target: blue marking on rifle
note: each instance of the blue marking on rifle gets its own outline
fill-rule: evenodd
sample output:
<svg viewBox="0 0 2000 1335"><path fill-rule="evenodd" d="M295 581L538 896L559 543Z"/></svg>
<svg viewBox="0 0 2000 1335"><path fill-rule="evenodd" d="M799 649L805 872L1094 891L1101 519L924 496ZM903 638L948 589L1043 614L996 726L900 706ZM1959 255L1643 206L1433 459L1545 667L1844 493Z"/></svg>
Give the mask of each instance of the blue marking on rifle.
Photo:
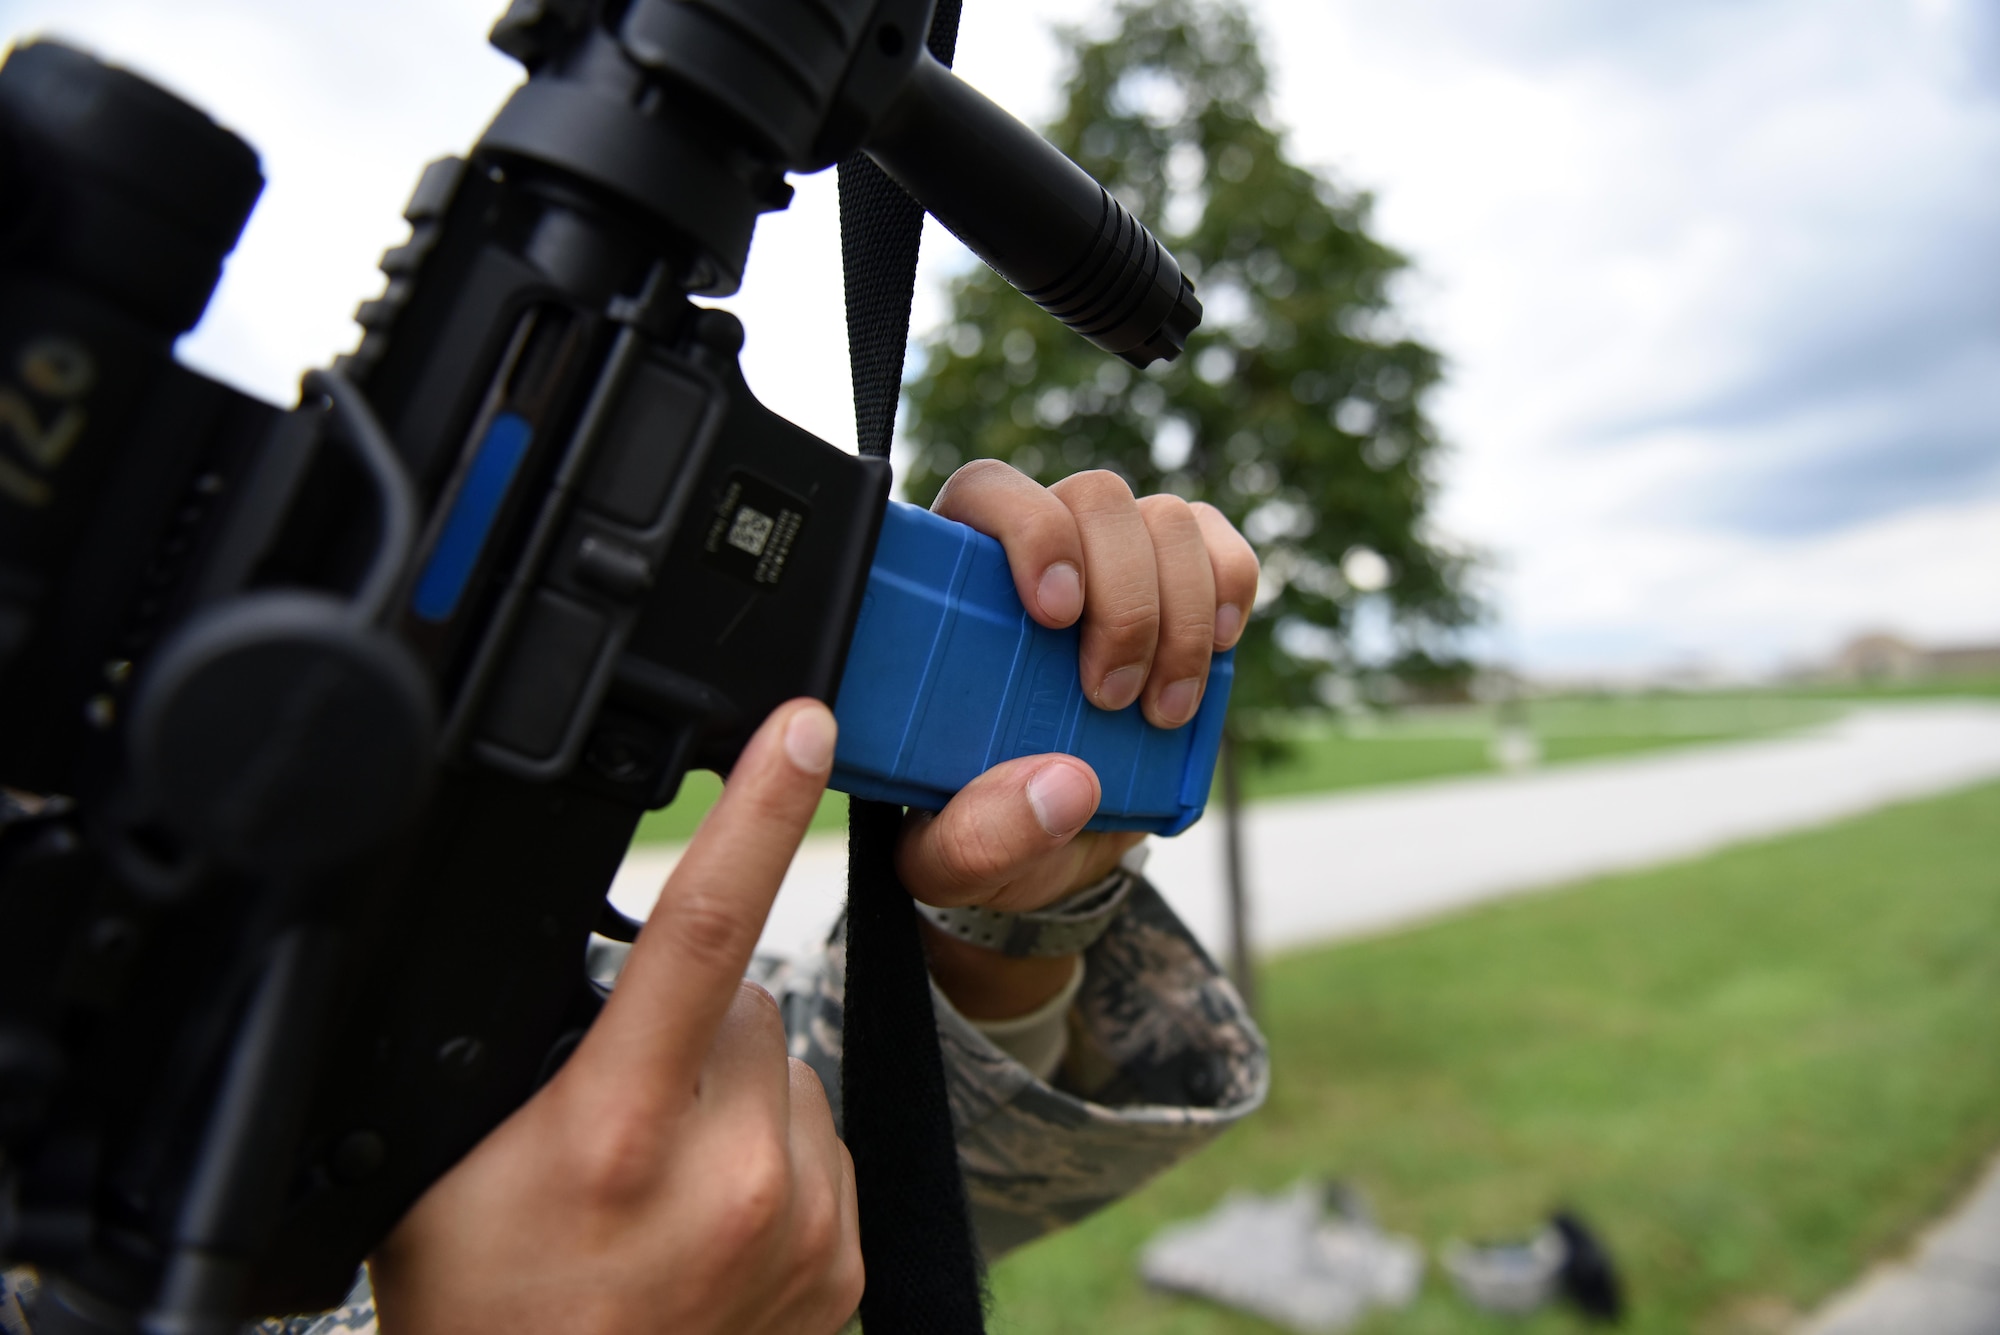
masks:
<svg viewBox="0 0 2000 1335"><path fill-rule="evenodd" d="M534 426L521 416L510 412L497 415L487 429L416 588L413 606L417 618L434 623L448 620L456 611L508 491L532 440Z"/></svg>

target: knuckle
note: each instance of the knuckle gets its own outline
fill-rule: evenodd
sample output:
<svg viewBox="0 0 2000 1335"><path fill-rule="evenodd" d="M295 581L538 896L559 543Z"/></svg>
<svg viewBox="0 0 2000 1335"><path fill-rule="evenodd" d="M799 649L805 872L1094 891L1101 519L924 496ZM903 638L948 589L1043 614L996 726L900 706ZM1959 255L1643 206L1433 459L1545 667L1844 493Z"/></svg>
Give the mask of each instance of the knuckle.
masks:
<svg viewBox="0 0 2000 1335"><path fill-rule="evenodd" d="M1218 584L1226 582L1254 585L1261 569L1254 547L1229 522L1222 512L1206 502L1195 502L1191 507L1201 524Z"/></svg>
<svg viewBox="0 0 2000 1335"><path fill-rule="evenodd" d="M827 1279L829 1306L837 1316L843 1316L859 1307L865 1285L865 1268L858 1243L848 1239L839 1250Z"/></svg>
<svg viewBox="0 0 2000 1335"><path fill-rule="evenodd" d="M717 896L697 893L678 900L671 907L666 925L685 956L698 968L734 968L736 959L747 946L748 928L731 906Z"/></svg>
<svg viewBox="0 0 2000 1335"><path fill-rule="evenodd" d="M1137 504L1150 525L1158 525L1188 532L1197 531L1198 524L1191 504L1182 498L1170 493L1161 493L1141 498Z"/></svg>
<svg viewBox="0 0 2000 1335"><path fill-rule="evenodd" d="M794 1121L802 1119L822 1125L830 1131L832 1126L831 1105L825 1088L818 1074L808 1063L797 1057L788 1057L789 1079Z"/></svg>
<svg viewBox="0 0 2000 1335"><path fill-rule="evenodd" d="M1255 598L1261 579L1260 565L1253 557L1227 576L1229 583L1226 592L1233 596L1233 600L1246 605Z"/></svg>
<svg viewBox="0 0 2000 1335"><path fill-rule="evenodd" d="M655 1110L620 1101L612 1106L598 1109L586 1133L569 1138L571 1180L589 1203L600 1209L615 1211L642 1202L655 1178L662 1135L662 1119Z"/></svg>
<svg viewBox="0 0 2000 1335"><path fill-rule="evenodd" d="M1194 501L1189 503L1189 508L1198 520L1203 519L1218 523L1233 533L1235 528L1219 508L1206 501Z"/></svg>
<svg viewBox="0 0 2000 1335"><path fill-rule="evenodd" d="M1023 475L1009 464L1001 460L990 458L983 458L968 462L953 473L953 480L976 481L983 478L1003 477L1009 479Z"/></svg>
<svg viewBox="0 0 2000 1335"><path fill-rule="evenodd" d="M773 994L761 984L747 978L738 982L737 1004L747 1006L754 1025L768 1031L782 1033L782 1012Z"/></svg>
<svg viewBox="0 0 2000 1335"><path fill-rule="evenodd" d="M941 510L954 501L963 499L963 492L997 484L1006 485L1021 474L1003 461L988 458L970 461L958 468L946 481L933 502L933 510Z"/></svg>
<svg viewBox="0 0 2000 1335"><path fill-rule="evenodd" d="M1134 643L1149 644L1159 633L1160 615L1157 597L1144 594L1133 594L1124 597L1109 599L1099 608L1093 622L1096 629L1122 646Z"/></svg>
<svg viewBox="0 0 2000 1335"><path fill-rule="evenodd" d="M826 1269L835 1264L843 1238L842 1221L838 1204L830 1185L802 1191L792 1212L791 1231L798 1262L815 1271Z"/></svg>
<svg viewBox="0 0 2000 1335"><path fill-rule="evenodd" d="M939 850L940 869L954 890L965 891L977 889L1006 874L1019 859L1012 843L995 822L983 821L954 822Z"/></svg>
<svg viewBox="0 0 2000 1335"><path fill-rule="evenodd" d="M777 1015L779 1011L775 997L764 985L749 978L738 980L738 997L772 1015Z"/></svg>
<svg viewBox="0 0 2000 1335"><path fill-rule="evenodd" d="M772 831L803 825L804 821L800 808L805 791L804 782L792 766L772 764L762 770L755 784L741 784L731 798L755 826Z"/></svg>
<svg viewBox="0 0 2000 1335"><path fill-rule="evenodd" d="M738 1146L730 1172L730 1189L711 1224L717 1244L725 1254L740 1254L767 1248L785 1226L792 1209L793 1188L791 1167L785 1147L773 1138L759 1135Z"/></svg>
<svg viewBox="0 0 2000 1335"><path fill-rule="evenodd" d="M1131 505L1134 493L1121 475L1106 469L1096 469L1075 474L1057 485L1067 502L1074 495L1073 506L1086 509L1101 509Z"/></svg>
<svg viewBox="0 0 2000 1335"><path fill-rule="evenodd" d="M820 1102L824 1102L824 1092L817 1074L809 1063L798 1057L788 1057L787 1062L789 1074L794 1088L793 1098L798 1099L800 1089L807 1091L804 1097L815 1098ZM812 1091L820 1091L816 1096Z"/></svg>
<svg viewBox="0 0 2000 1335"><path fill-rule="evenodd" d="M1159 652L1162 656L1172 655L1185 660L1198 662L1207 660L1214 633L1214 611L1212 603L1186 607L1162 622Z"/></svg>
<svg viewBox="0 0 2000 1335"><path fill-rule="evenodd" d="M1072 559L1078 547L1077 533L1074 518L1059 503L1048 506L1037 505L1031 514L1024 516L1020 526L1023 538L1030 544L1036 547L1058 550Z"/></svg>
<svg viewBox="0 0 2000 1335"><path fill-rule="evenodd" d="M1230 541L1224 544L1219 556L1235 568L1254 576L1261 564L1255 549L1247 539L1231 530Z"/></svg>

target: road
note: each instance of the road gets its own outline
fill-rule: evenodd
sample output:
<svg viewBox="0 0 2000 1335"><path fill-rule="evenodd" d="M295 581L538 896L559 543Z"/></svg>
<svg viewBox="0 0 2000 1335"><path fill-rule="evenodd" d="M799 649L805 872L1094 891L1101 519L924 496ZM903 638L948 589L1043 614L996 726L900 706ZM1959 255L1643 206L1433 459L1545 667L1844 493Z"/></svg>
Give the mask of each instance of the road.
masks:
<svg viewBox="0 0 2000 1335"><path fill-rule="evenodd" d="M1505 775L1495 774L1262 802L1246 815L1253 941L1265 952L1385 930L1492 898L1678 859L2000 777L2000 705L1948 701L1862 707L1827 725L1782 737L1704 745ZM1224 927L1219 822L1211 817L1177 839L1156 841L1148 873L1200 938L1217 947ZM814 837L801 849L765 931L765 948L794 951L823 934L843 898L845 855L839 838ZM612 897L628 913L643 914L679 850L644 847L627 859Z"/></svg>

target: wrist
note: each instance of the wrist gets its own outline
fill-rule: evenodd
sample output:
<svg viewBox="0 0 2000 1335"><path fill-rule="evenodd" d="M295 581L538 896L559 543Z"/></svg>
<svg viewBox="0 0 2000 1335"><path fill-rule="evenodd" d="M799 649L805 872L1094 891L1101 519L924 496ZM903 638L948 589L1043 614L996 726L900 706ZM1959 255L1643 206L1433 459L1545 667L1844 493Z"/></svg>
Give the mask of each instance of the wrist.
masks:
<svg viewBox="0 0 2000 1335"><path fill-rule="evenodd" d="M1146 859L1148 848L1143 841L1124 848L1115 867L1093 883L1079 887L1046 908L1016 914L980 908L939 908L917 901L920 930L933 980L960 1014L975 1021L999 1021L1021 1017L1048 1003L1080 977L1079 958L1103 934L1122 911Z"/></svg>
<svg viewBox="0 0 2000 1335"><path fill-rule="evenodd" d="M920 918L920 930L933 980L958 1012L968 1019L987 1021L1011 1019L1033 1012L1059 994L1075 977L1078 955L1014 957L971 944Z"/></svg>

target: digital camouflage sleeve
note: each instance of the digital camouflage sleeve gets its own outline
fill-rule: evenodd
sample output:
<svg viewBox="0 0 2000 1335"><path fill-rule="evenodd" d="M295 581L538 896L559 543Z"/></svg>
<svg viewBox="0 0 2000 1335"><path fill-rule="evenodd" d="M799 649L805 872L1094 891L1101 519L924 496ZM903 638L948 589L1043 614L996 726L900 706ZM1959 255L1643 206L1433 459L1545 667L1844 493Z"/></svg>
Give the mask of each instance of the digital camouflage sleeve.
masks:
<svg viewBox="0 0 2000 1335"><path fill-rule="evenodd" d="M1133 1190L1261 1105L1269 1081L1265 1045L1236 992L1151 887L1141 880L1121 915L1087 953L1084 979L1071 1013L1069 1049L1053 1081L1044 1083L993 1044L933 989L951 1104L979 1241L989 1260L1084 1217ZM844 943L838 929L823 956L799 966L767 965L760 977L781 1001L794 1054L814 1066L838 1111Z"/></svg>
<svg viewBox="0 0 2000 1335"><path fill-rule="evenodd" d="M1149 884L1141 880L1120 917L1087 953L1085 977L1070 1015L1069 1049L1052 1081L1043 1082L993 1044L933 990L951 1104L979 1241L989 1260L1074 1222L1129 1193L1261 1105L1269 1081L1265 1044L1235 991ZM751 971L781 1002L792 1052L820 1074L838 1116L844 965L844 933L837 927L823 954L798 963L760 957ZM329 1314L263 1322L264 1335L364 1335L374 1331L373 1306L363 1278L343 1308ZM0 1275L0 1333L26 1331L11 1303L12 1286L28 1276Z"/></svg>

